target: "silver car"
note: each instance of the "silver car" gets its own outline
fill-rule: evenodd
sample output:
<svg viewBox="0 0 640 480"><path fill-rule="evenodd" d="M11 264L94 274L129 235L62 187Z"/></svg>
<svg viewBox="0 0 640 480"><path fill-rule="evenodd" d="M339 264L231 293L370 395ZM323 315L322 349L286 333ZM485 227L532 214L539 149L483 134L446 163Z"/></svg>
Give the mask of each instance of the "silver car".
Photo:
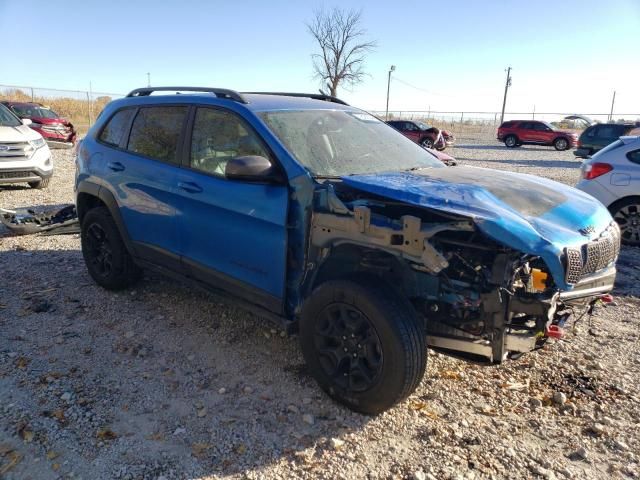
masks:
<svg viewBox="0 0 640 480"><path fill-rule="evenodd" d="M640 136L625 136L612 143L589 158L585 159L581 168L582 178L575 187L593 196L607 207L620 227L623 243L627 245L640 246Z"/></svg>

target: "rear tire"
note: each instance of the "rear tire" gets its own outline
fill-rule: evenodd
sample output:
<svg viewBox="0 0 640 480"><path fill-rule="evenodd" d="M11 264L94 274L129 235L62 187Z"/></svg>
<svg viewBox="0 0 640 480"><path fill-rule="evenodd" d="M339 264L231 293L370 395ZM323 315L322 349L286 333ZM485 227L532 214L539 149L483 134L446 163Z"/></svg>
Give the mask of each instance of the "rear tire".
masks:
<svg viewBox="0 0 640 480"><path fill-rule="evenodd" d="M47 188L50 182L50 178L45 178L35 182L30 182L28 183L31 188L36 189L42 189Z"/></svg>
<svg viewBox="0 0 640 480"><path fill-rule="evenodd" d="M142 271L135 265L122 240L118 228L106 207L98 207L87 212L82 221L81 228L81 243L82 253L89 273L95 282L107 290L120 290L130 286L140 279Z"/></svg>
<svg viewBox="0 0 640 480"><path fill-rule="evenodd" d="M329 281L316 288L303 306L300 321L300 339L302 352L310 372L324 391L333 398L353 410L368 414L375 414L385 411L411 394L417 387L424 375L427 359L427 353L425 333L415 311L410 303L381 280L368 277Z"/></svg>
<svg viewBox="0 0 640 480"><path fill-rule="evenodd" d="M620 228L621 234L621 241L624 245L640 247L640 196L624 198L615 202L609 207L609 211Z"/></svg>
<svg viewBox="0 0 640 480"><path fill-rule="evenodd" d="M566 150L570 148L570 144L568 140L565 138L561 137L554 140L553 147L558 151L562 151Z"/></svg>
<svg viewBox="0 0 640 480"><path fill-rule="evenodd" d="M509 136L505 137L504 142L505 146L509 148L514 148L518 146L518 140L516 136L514 135L507 135Z"/></svg>

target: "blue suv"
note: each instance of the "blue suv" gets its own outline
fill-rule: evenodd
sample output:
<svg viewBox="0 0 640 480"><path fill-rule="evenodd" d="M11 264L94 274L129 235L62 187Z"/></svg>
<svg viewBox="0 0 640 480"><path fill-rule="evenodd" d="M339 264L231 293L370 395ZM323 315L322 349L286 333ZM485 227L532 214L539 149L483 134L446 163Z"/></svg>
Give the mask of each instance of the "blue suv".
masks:
<svg viewBox="0 0 640 480"><path fill-rule="evenodd" d="M422 379L427 361L427 348L494 364L541 347L548 338L562 336L562 326L577 306L591 307L613 288L620 245L619 228L599 201L568 186L533 176L469 167L447 167L386 123L333 97L312 94L244 93L214 88L163 87L138 89L107 105L77 151L76 198L81 227L82 251L89 273L99 285L116 291L137 282L142 268L163 272L207 289L220 290L249 309L298 333L310 374L329 395L358 412L381 412L410 395Z"/></svg>

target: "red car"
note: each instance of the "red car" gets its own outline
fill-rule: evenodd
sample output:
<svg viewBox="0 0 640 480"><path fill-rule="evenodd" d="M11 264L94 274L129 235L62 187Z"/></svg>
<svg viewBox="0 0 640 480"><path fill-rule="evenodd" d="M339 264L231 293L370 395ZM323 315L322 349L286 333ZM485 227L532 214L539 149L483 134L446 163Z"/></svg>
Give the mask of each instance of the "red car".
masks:
<svg viewBox="0 0 640 480"><path fill-rule="evenodd" d="M72 124L66 119L62 118L54 111L38 103L16 102L3 101L2 103L6 106L21 119L31 119L30 127L40 133L45 140L51 145L73 146L76 140L77 134Z"/></svg>
<svg viewBox="0 0 640 480"><path fill-rule="evenodd" d="M393 127L407 137L425 148L434 148L440 151L444 150L448 146L452 146L455 142L454 136L449 132L445 130L440 130L435 127L431 127L419 121L397 120L392 120L385 123Z"/></svg>
<svg viewBox="0 0 640 480"><path fill-rule="evenodd" d="M527 120L510 120L502 123L498 129L497 134L497 139L505 143L506 146L510 148L517 147L526 144L534 144L538 145L553 146L557 151L566 150L577 146L578 136L575 132L557 129L546 122Z"/></svg>

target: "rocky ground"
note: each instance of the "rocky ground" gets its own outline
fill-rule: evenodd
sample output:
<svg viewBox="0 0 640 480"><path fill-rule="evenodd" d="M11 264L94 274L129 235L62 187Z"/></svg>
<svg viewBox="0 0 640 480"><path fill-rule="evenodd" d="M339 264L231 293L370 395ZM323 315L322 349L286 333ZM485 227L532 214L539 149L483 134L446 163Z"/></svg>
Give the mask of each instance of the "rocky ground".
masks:
<svg viewBox="0 0 640 480"><path fill-rule="evenodd" d="M78 236L11 236L0 230L0 374L0 478L168 479L181 478L412 478L416 479L531 478L635 478L640 476L640 366L639 337L640 252L623 248L615 303L597 309L593 318L583 317L564 340L550 342L545 349L498 366L482 367L431 353L425 380L408 400L378 417L361 416L339 406L322 394L307 373L296 342L257 317L167 279L149 275L133 290L115 294L96 287L87 274L81 257ZM511 151L494 143L451 150L461 163L538 174L574 185L579 165L571 153L540 147L525 147ZM0 204L3 208L72 202L73 161L69 151L55 151L56 173L48 190L38 191L20 187L0 188Z"/></svg>

